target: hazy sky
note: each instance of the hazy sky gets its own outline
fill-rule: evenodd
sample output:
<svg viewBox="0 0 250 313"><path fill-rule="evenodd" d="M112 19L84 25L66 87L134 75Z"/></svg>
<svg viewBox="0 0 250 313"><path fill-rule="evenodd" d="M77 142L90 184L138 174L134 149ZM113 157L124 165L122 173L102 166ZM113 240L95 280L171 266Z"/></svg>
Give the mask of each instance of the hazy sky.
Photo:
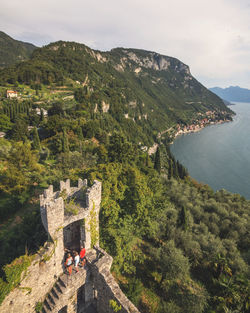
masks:
<svg viewBox="0 0 250 313"><path fill-rule="evenodd" d="M0 29L16 39L33 43L39 46L58 40L64 40L81 42L95 49L106 50L117 47L139 48L158 52L162 54L175 57L190 66L191 72L198 80L208 87L218 86L225 87L232 85L237 85L250 89L250 0L134 0L59 0L0 0Z"/></svg>

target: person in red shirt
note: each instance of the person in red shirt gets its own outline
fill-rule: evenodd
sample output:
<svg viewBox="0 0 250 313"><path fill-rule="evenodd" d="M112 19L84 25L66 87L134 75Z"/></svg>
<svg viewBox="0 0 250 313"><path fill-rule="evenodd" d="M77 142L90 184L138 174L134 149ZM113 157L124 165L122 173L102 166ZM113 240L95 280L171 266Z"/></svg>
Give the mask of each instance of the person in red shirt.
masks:
<svg viewBox="0 0 250 313"><path fill-rule="evenodd" d="M84 267L86 263L85 252L86 254L86 249L82 246L81 245L80 255L79 253L80 257L80 263L82 267Z"/></svg>

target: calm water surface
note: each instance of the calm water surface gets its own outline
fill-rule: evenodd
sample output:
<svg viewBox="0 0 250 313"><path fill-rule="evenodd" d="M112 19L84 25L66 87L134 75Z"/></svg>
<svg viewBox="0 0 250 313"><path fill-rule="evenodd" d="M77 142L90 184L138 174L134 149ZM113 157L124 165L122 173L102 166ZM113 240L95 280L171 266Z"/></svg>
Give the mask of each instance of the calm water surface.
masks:
<svg viewBox="0 0 250 313"><path fill-rule="evenodd" d="M197 133L192 133L183 135L177 138L171 146L171 150L174 155L188 170L190 175L198 181L210 185L215 191L223 188L234 193L238 193L250 200L250 103L237 103L229 108L238 114L234 118L233 122L209 126Z"/></svg>

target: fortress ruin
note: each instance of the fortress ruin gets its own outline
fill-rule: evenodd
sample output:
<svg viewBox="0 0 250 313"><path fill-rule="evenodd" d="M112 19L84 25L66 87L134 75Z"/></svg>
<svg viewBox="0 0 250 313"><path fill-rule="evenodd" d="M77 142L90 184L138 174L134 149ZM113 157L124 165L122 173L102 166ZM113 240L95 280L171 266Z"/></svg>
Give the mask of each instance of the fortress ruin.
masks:
<svg viewBox="0 0 250 313"><path fill-rule="evenodd" d="M79 179L77 187L70 187L70 180L60 181L60 190L54 192L53 186L49 186L40 197L40 209L42 222L48 234L48 240L35 256L27 270L23 273L20 285L7 295L0 307L0 313L29 313L38 312L39 304L43 313L110 313L114 312L127 313L139 313L136 307L124 295L110 272L112 257L99 247L99 215L101 200L101 182L95 180L92 186L88 188L87 181ZM81 245L85 245L86 251L87 267L79 269L79 273L69 276L64 273L64 262L65 248L79 251Z"/></svg>

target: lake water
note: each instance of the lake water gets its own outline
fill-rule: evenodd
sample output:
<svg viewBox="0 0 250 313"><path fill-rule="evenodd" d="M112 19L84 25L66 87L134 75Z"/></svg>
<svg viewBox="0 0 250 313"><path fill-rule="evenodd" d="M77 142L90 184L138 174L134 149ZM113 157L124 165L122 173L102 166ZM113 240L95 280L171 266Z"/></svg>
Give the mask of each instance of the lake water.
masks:
<svg viewBox="0 0 250 313"><path fill-rule="evenodd" d="M199 132L182 135L175 140L171 147L171 151L177 160L178 160L187 168L190 175L198 181L210 185L215 191L223 188L231 192L242 194L245 198L250 199L250 103L237 103L229 107L237 114L232 122L221 124L208 126Z"/></svg>

